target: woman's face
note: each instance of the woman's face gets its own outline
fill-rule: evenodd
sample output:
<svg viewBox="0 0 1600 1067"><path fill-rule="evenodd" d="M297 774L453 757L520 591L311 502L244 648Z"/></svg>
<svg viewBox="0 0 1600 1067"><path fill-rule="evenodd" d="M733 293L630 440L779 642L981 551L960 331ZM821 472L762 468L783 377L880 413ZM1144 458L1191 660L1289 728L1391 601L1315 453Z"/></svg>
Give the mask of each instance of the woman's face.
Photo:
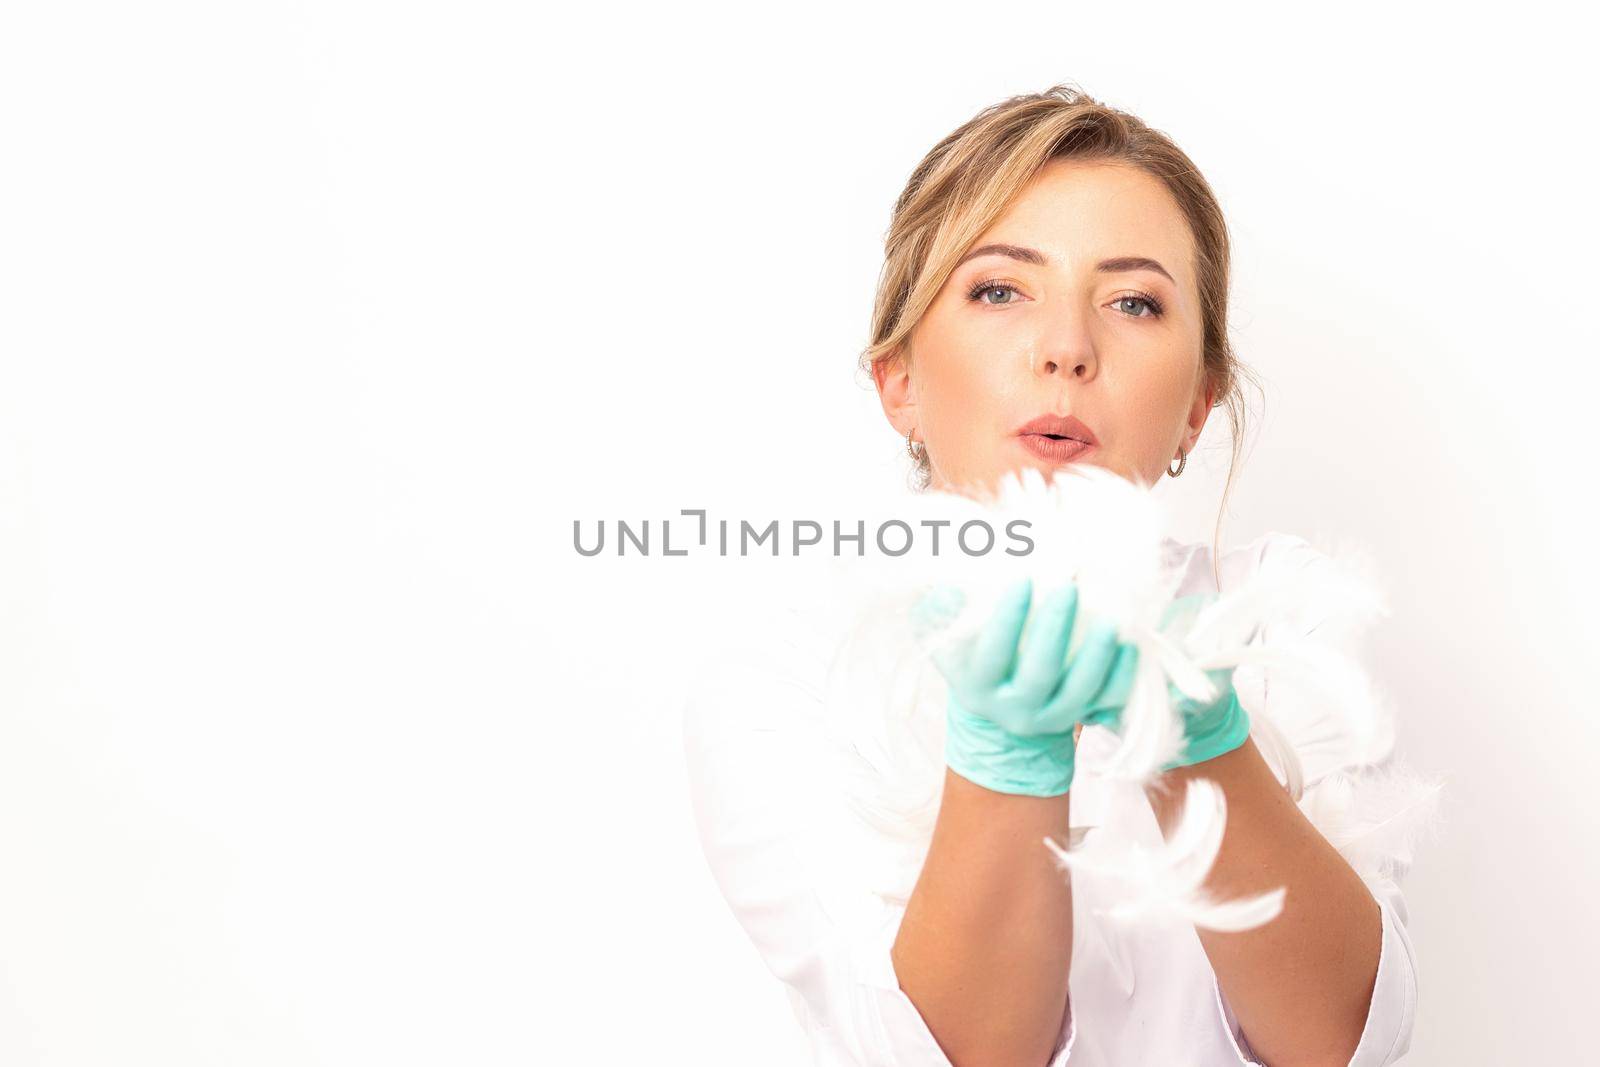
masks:
<svg viewBox="0 0 1600 1067"><path fill-rule="evenodd" d="M1004 472L1031 466L1048 473L1069 462L1095 464L1149 486L1198 439L1212 405L1201 365L1202 329L1192 235L1178 206L1161 181L1143 171L1120 164L1057 160L1047 165L1000 218L975 242L909 338L909 360L895 360L874 369L884 409L902 437L910 430L928 449L933 488L960 491L991 487ZM1096 443L1074 455L1076 445L1023 431L1029 422L1051 416L1076 418ZM1048 424L1033 428L1078 435L1077 425Z"/></svg>

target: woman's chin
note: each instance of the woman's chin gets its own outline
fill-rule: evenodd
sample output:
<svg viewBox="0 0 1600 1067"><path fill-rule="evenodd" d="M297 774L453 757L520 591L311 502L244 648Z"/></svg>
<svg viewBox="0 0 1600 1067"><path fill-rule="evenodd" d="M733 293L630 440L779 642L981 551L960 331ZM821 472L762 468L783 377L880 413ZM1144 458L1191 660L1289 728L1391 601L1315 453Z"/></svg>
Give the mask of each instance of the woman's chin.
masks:
<svg viewBox="0 0 1600 1067"><path fill-rule="evenodd" d="M1099 448L1094 448L1081 457L1064 462L1031 456L1009 459L984 475L975 473L952 479L935 478L929 486L929 490L949 492L971 497L982 497L997 491L1005 477L1022 477L1027 471L1037 471L1046 483L1089 467L1105 469L1121 474L1107 459Z"/></svg>
<svg viewBox="0 0 1600 1067"><path fill-rule="evenodd" d="M1047 481L1051 481L1056 477L1069 475L1088 467L1107 468L1099 449L1093 449L1081 457L1066 461L1032 460L1024 465L1041 471Z"/></svg>

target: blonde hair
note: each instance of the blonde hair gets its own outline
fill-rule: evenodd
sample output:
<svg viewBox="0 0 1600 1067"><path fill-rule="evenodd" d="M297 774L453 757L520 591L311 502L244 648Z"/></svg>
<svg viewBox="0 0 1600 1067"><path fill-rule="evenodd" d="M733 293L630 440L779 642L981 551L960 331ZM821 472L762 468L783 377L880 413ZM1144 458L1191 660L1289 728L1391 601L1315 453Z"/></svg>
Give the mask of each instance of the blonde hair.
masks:
<svg viewBox="0 0 1600 1067"><path fill-rule="evenodd" d="M1193 236L1203 329L1201 362L1208 381L1216 390L1212 407L1226 407L1233 439L1229 473L1214 533L1213 550L1240 453L1245 422L1244 381L1260 388L1250 370L1235 357L1227 332L1231 242L1223 214L1212 189L1187 155L1166 136L1135 117L1103 103L1064 83L1040 93L1015 96L982 110L935 145L914 170L894 206L873 312L870 345L861 355L862 370L908 354L906 342L965 253L1044 166L1056 159L1122 163L1141 169L1163 181L1184 214ZM914 471L923 490L930 483L931 470L925 447Z"/></svg>

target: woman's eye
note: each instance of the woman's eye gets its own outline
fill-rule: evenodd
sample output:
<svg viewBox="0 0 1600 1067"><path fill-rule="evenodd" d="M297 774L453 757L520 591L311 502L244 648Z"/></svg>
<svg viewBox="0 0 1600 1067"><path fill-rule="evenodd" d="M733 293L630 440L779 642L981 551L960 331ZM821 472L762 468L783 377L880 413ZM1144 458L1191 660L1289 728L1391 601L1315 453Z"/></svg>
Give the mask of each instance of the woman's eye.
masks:
<svg viewBox="0 0 1600 1067"><path fill-rule="evenodd" d="M1015 299L990 299L991 295L995 293L1009 294L1010 298L1020 295L1015 287L1005 283L993 282L980 282L968 292L968 299L992 305L1003 305L1014 303Z"/></svg>
<svg viewBox="0 0 1600 1067"><path fill-rule="evenodd" d="M1132 317L1158 317L1161 313L1161 308L1153 299L1141 296L1125 296L1114 301L1112 305ZM1143 308L1146 313L1142 313L1138 308Z"/></svg>

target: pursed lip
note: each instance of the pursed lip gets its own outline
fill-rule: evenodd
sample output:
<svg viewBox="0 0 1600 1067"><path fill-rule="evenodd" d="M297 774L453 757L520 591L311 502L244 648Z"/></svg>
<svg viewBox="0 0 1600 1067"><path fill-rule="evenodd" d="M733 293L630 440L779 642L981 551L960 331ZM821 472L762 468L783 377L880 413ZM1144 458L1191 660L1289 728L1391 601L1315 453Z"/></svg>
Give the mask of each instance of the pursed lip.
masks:
<svg viewBox="0 0 1600 1067"><path fill-rule="evenodd" d="M1049 438L1068 438L1094 446L1098 445L1097 439L1090 428L1075 416L1063 416L1048 414L1037 417L1017 429L1018 436L1039 435Z"/></svg>

